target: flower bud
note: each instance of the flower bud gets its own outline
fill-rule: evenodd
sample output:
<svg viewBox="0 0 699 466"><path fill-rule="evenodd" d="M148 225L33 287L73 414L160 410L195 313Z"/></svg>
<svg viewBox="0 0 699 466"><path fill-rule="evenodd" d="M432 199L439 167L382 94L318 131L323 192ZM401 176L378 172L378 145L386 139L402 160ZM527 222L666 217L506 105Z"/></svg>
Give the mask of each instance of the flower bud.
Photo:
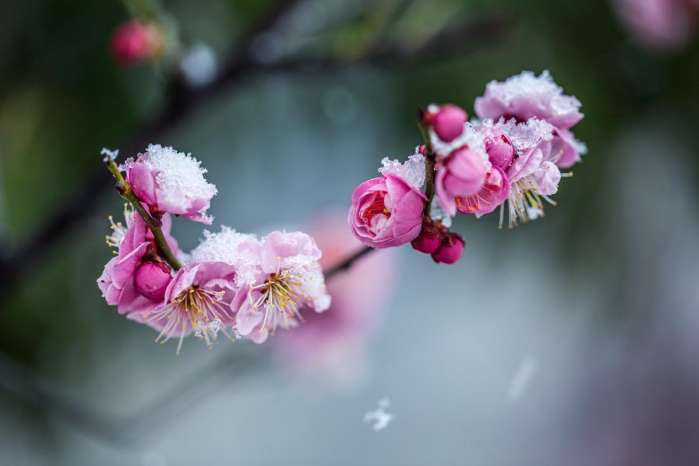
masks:
<svg viewBox="0 0 699 466"><path fill-rule="evenodd" d="M463 252L465 245L464 240L457 234L452 232L444 236L439 247L432 255L433 260L437 263L453 264L459 260Z"/></svg>
<svg viewBox="0 0 699 466"><path fill-rule="evenodd" d="M154 301L161 301L164 297L166 289L171 280L170 268L166 264L158 262L146 261L141 264L136 270L134 274L134 281L136 290L144 296Z"/></svg>
<svg viewBox="0 0 699 466"><path fill-rule="evenodd" d="M438 137L443 141L448 142L452 141L462 134L467 118L467 113L457 105L448 104L440 106L436 113L431 116L431 124Z"/></svg>
<svg viewBox="0 0 699 466"><path fill-rule="evenodd" d="M443 230L436 225L430 220L423 222L422 229L418 237L411 242L413 248L418 251L427 254L432 254L438 249L442 241L444 234Z"/></svg>
<svg viewBox="0 0 699 466"><path fill-rule="evenodd" d="M514 156L515 151L511 141L505 134L500 134L487 138L485 142L485 148L491 163L495 166L507 170L511 164Z"/></svg>
<svg viewBox="0 0 699 466"><path fill-rule="evenodd" d="M122 24L115 29L111 39L111 53L120 63L125 65L145 61L157 55L164 48L164 37L159 27L152 23L146 23L134 20Z"/></svg>

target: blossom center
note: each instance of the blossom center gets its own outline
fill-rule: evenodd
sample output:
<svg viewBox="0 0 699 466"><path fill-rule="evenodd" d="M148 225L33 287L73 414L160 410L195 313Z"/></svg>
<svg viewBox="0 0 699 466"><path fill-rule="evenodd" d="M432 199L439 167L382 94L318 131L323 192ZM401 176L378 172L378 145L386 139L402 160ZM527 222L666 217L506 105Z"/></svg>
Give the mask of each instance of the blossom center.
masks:
<svg viewBox="0 0 699 466"><path fill-rule="evenodd" d="M228 312L228 306L224 301L225 292L209 290L193 285L182 292L168 304L158 311L151 315L151 319L155 321L164 320L163 327L155 342L164 342L174 335L179 335L179 341L177 351L179 353L184 335L188 332L189 324L195 335L205 340L208 347L216 340L219 330L230 337L223 328L223 322Z"/></svg>
<svg viewBox="0 0 699 466"><path fill-rule="evenodd" d="M278 325L288 327L295 324L297 320L303 320L299 312L299 302L307 298L302 289L303 284L300 275L285 270L278 273L271 273L264 283L251 289L259 290L261 294L253 303L254 309L264 309L264 316L262 327L273 331Z"/></svg>
<svg viewBox="0 0 699 466"><path fill-rule="evenodd" d="M371 223L373 218L378 215L388 218L391 216L391 210L386 206L384 201L385 193L377 193L374 197L371 203L366 207L362 213L362 217L365 222Z"/></svg>
<svg viewBox="0 0 699 466"><path fill-rule="evenodd" d="M509 227L511 228L521 222L525 223L540 217L544 216L544 204L542 200L546 200L550 205L555 205L555 202L547 196L538 193L538 186L532 177L525 177L511 185L510 193L508 198L509 210Z"/></svg>

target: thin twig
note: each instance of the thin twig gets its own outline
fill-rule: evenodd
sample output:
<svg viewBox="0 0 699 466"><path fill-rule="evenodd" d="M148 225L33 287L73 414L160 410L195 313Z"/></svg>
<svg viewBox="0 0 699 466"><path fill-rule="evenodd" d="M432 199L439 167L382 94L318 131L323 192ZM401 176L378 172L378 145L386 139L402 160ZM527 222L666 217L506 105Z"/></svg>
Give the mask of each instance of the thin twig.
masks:
<svg viewBox="0 0 699 466"><path fill-rule="evenodd" d="M134 194L130 185L123 176L113 157L107 156L103 159L107 168L117 182L117 189L122 197L129 202L132 206L143 219L145 223L152 233L159 252L160 256L165 259L174 270L179 270L182 266L180 262L172 251L162 231L162 224L161 220L151 215L143 206Z"/></svg>
<svg viewBox="0 0 699 466"><path fill-rule="evenodd" d="M352 266L356 262L363 257L376 249L366 246L365 246L355 252L339 263L325 271L324 273L326 280L329 280L340 273L349 270Z"/></svg>

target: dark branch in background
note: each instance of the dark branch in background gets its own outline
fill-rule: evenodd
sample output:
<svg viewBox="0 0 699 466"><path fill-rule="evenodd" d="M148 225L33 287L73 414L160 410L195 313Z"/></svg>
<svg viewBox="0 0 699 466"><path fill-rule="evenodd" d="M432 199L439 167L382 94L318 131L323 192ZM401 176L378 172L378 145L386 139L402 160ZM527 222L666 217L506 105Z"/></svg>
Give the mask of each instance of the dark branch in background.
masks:
<svg viewBox="0 0 699 466"><path fill-rule="evenodd" d="M495 14L444 29L418 48L412 49L393 43L382 43L371 48L359 58L347 59L328 57L305 56L271 63L263 63L255 60L253 50L256 40L271 29L298 4L298 0L282 0L275 4L243 37L225 61L220 74L214 81L204 87L189 88L180 76L176 77L167 88L166 102L159 114L142 125L133 136L119 147L122 154L132 155L143 149L146 145L159 139L189 117L198 106L210 101L223 90L241 83L245 78L260 73L301 71L306 72L330 71L353 65L364 64L383 66L394 66L434 60L476 49L503 36L509 28L511 22L508 16ZM0 260L0 292L6 292L51 251L79 224L94 213L96 205L111 185L107 174L99 166L74 193L64 201L11 256Z"/></svg>
<svg viewBox="0 0 699 466"><path fill-rule="evenodd" d="M18 400L31 406L37 413L68 425L82 433L117 447L124 447L142 444L147 441L151 432L173 420L180 414L193 406L208 393L220 388L232 379L245 379L243 376L262 371L268 367L270 358L266 355L238 354L228 352L216 358L163 391L150 401L129 415L111 415L75 402L62 394L63 390L58 390L55 384L38 377L31 368L25 367L0 352L0 389Z"/></svg>

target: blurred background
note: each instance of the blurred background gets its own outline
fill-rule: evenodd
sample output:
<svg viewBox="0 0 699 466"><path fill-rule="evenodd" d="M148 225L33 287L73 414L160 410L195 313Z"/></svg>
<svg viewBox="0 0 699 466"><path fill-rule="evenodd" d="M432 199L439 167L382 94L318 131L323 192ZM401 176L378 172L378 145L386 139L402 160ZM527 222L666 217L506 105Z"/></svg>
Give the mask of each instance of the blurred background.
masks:
<svg viewBox="0 0 699 466"><path fill-rule="evenodd" d="M357 464L510 465L699 465L699 291L699 194L696 187L699 176L699 45L693 30L699 7L693 0L554 1L550 0L309 0L293 2L246 0L139 2L0 0L0 385L0 465L19 465ZM377 253L335 285L344 313L361 316L351 332L294 342L292 335L280 335L267 345L221 341L210 351L191 338L177 357L174 345L154 345L154 331L122 317L104 303L94 282L112 253L104 244L109 215L119 216L122 205L98 159L101 147L117 148L129 155L151 142L172 145L201 159L220 192L211 206L217 222L248 232L264 232L276 227L313 229L338 259L354 247L341 223L353 187L375 174L381 157L405 158L420 140L415 127L415 108L434 102L455 102L470 111L488 81L547 68L566 92L580 98L586 118L574 130L590 151L564 183L544 219L510 230L497 230L497 218L459 218L455 229L468 241L464 258L456 266L439 266L407 247ZM159 58L125 67L109 53L112 31L135 16L159 24L165 38ZM202 234L198 225L176 220L174 231L184 249L194 247ZM386 397L392 421L379 432L363 419Z"/></svg>

